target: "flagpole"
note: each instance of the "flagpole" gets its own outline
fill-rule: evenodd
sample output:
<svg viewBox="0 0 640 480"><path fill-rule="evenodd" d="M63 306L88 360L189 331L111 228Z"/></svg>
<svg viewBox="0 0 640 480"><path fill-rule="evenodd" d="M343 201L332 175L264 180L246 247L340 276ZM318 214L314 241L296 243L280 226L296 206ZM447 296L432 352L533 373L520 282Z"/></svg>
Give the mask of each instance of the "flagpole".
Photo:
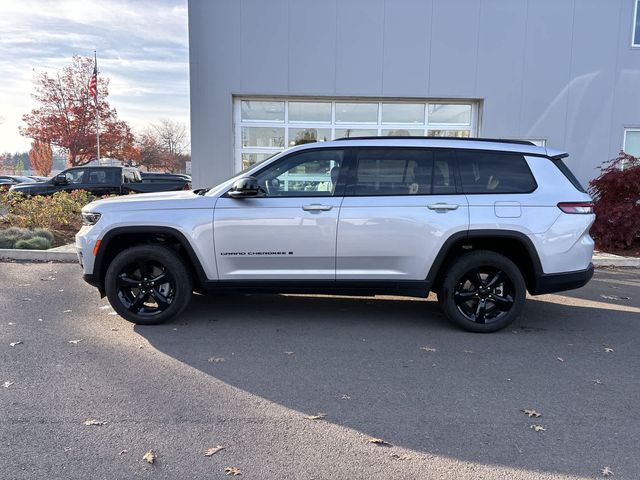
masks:
<svg viewBox="0 0 640 480"><path fill-rule="evenodd" d="M97 55L94 49L94 63L96 71L96 90L95 103L96 119L95 117L96 125L97 151L97 159L99 165L100 159L100 143L99 122L98 99L98 90L97 67Z"/></svg>

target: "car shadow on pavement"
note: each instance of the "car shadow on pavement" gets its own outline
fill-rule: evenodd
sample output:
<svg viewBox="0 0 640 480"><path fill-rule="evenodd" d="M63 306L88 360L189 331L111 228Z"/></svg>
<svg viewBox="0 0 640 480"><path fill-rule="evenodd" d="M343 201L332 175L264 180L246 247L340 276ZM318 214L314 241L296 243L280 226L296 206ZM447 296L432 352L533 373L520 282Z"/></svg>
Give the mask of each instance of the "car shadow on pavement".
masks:
<svg viewBox="0 0 640 480"><path fill-rule="evenodd" d="M635 455L637 429L628 423L625 412L632 408L630 399L640 398L640 389L633 377L640 363L630 339L637 338L639 327L631 322L637 313L604 308L589 308L546 299L528 301L520 320L501 332L487 335L464 332L446 322L433 300L274 295L194 296L191 306L179 319L167 325L134 327L154 348L225 383L304 414L327 413L325 420L418 452L448 456L465 461L547 472L592 476L604 465L629 462ZM535 408L543 417L529 419L523 411ZM603 350L607 344L616 344L616 355ZM540 423L547 431L537 432L530 427Z"/></svg>

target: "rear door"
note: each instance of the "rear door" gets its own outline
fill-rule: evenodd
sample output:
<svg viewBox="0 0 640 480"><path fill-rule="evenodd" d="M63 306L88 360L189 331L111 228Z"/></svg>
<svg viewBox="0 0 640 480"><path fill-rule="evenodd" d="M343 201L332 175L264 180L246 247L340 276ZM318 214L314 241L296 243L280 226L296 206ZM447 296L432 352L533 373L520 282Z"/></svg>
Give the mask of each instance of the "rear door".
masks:
<svg viewBox="0 0 640 480"><path fill-rule="evenodd" d="M432 263L446 240L455 233L467 230L469 219L467 202L464 195L456 193L456 176L451 152L444 150L417 148L361 148L355 154L354 165L341 209L338 227L336 276L338 280L372 279L385 280L424 280Z"/></svg>

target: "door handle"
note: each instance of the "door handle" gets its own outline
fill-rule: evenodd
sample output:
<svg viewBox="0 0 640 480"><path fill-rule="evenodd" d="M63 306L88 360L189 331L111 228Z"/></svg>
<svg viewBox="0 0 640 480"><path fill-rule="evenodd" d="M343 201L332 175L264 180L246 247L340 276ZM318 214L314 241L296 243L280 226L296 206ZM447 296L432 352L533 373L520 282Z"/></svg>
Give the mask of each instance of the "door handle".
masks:
<svg viewBox="0 0 640 480"><path fill-rule="evenodd" d="M435 204L431 204L427 206L430 210L455 210L459 208L459 205L455 204L437 203Z"/></svg>
<svg viewBox="0 0 640 480"><path fill-rule="evenodd" d="M309 204L311 205L306 205L302 206L302 210L313 212L328 211L330 210L334 207L330 205L314 204Z"/></svg>

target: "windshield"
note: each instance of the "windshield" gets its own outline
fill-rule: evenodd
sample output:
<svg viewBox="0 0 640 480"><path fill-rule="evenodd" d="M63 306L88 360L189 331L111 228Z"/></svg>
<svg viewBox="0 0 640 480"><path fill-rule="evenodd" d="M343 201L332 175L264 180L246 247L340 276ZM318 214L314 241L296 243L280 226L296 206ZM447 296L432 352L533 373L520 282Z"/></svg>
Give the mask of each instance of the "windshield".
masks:
<svg viewBox="0 0 640 480"><path fill-rule="evenodd" d="M220 185L234 178L241 176L247 172L264 163L271 159L275 156L283 152L277 152L259 161L248 166L239 172L236 173L222 181L217 184ZM206 188L193 190L197 193L203 194L210 190L210 189L214 187L208 187Z"/></svg>

